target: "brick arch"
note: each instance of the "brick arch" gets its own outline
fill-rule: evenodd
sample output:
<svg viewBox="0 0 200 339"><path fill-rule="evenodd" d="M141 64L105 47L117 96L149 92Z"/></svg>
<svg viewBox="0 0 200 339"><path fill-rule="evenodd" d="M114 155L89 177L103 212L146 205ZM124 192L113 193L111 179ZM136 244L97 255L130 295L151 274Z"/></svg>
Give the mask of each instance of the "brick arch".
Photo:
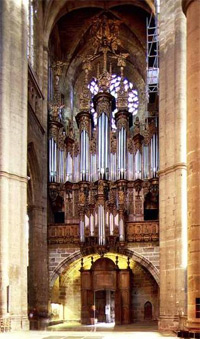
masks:
<svg viewBox="0 0 200 339"><path fill-rule="evenodd" d="M116 256L118 254L125 255L139 264L147 270L151 275L159 286L160 285L159 270L146 258L140 254L135 251L128 249L124 249L123 252L116 252ZM80 251L77 251L70 255L61 262L59 264L54 270L51 276L50 281L50 288L52 288L56 279L58 278L61 273L67 269L70 264L74 262L83 257ZM90 253L91 255L96 253Z"/></svg>

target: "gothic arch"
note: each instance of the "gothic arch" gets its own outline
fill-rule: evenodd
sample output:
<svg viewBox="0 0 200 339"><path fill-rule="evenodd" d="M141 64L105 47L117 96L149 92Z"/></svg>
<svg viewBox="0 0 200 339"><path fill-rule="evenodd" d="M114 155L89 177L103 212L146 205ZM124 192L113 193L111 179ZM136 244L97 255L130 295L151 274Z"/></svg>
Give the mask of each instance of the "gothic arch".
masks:
<svg viewBox="0 0 200 339"><path fill-rule="evenodd" d="M159 272L157 268L146 258L140 254L134 251L129 249L125 249L124 251L123 249L123 253L116 253L117 256L117 254L121 254L125 255L131 259L138 263L148 271L152 276L158 285L158 287L160 283L159 276ZM70 264L83 257L80 251L76 251L76 252L71 255L70 255L59 264L54 270L50 278L50 288L52 288L54 284L55 281L63 271L67 269ZM91 255L93 254L95 253L91 253Z"/></svg>

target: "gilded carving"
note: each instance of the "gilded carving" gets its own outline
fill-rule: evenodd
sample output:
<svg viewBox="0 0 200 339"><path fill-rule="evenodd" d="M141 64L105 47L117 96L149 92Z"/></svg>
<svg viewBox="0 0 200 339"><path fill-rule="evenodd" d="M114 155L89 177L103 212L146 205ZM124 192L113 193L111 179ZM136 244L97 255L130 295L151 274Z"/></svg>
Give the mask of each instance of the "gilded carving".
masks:
<svg viewBox="0 0 200 339"><path fill-rule="evenodd" d="M58 146L60 150L64 151L65 147L65 142L66 134L64 130L64 128L60 128L58 134Z"/></svg>
<svg viewBox="0 0 200 339"><path fill-rule="evenodd" d="M87 84L83 86L82 93L80 95L80 109L84 111L89 111L90 109L91 93L89 89Z"/></svg>
<svg viewBox="0 0 200 339"><path fill-rule="evenodd" d="M120 131L123 127L124 128L127 129L128 127L128 122L126 117L122 116L121 116L119 120L117 122L117 126Z"/></svg>
<svg viewBox="0 0 200 339"><path fill-rule="evenodd" d="M89 134L90 126L90 122L87 116L82 116L80 119L79 124L79 128L80 132L84 130L87 131L88 135Z"/></svg>
<svg viewBox="0 0 200 339"><path fill-rule="evenodd" d="M62 110L64 106L65 105L61 105L54 103L50 104L49 105L49 115L50 121L61 122L62 118Z"/></svg>
<svg viewBox="0 0 200 339"><path fill-rule="evenodd" d="M79 226L78 224L76 225L69 225L65 226L61 225L52 226L48 226L48 240L49 244L76 243L80 242L79 241Z"/></svg>
<svg viewBox="0 0 200 339"><path fill-rule="evenodd" d="M111 153L114 154L117 152L117 144L116 133L113 133L112 131L111 136Z"/></svg>
<svg viewBox="0 0 200 339"><path fill-rule="evenodd" d="M121 74L120 89L118 93L117 102L117 108L120 109L124 109L128 110L128 92L125 88L125 86L123 82L124 77L123 76L123 67L125 67L126 63L123 57L119 58L118 56L118 66L122 67L121 68ZM126 54L126 58L128 55L129 54Z"/></svg>
<svg viewBox="0 0 200 339"><path fill-rule="evenodd" d="M135 202L135 214L138 215L142 215L143 213L143 206L142 199L139 198L141 197L136 197Z"/></svg>
<svg viewBox="0 0 200 339"><path fill-rule="evenodd" d="M102 115L100 114L104 113L109 116L110 116L111 108L111 104L110 100L106 97L100 97L98 100L96 111L97 111L98 115Z"/></svg>
<svg viewBox="0 0 200 339"><path fill-rule="evenodd" d="M103 180L99 180L98 185L98 194L102 194L100 195L104 194L104 185Z"/></svg>
<svg viewBox="0 0 200 339"><path fill-rule="evenodd" d="M58 137L59 127L55 124L51 123L49 127L49 138L53 138L56 143L58 142Z"/></svg>
<svg viewBox="0 0 200 339"><path fill-rule="evenodd" d="M158 241L159 237L159 231L158 222L143 222L139 223L131 223L127 224L126 231L127 231L126 235L129 242L141 242Z"/></svg>
<svg viewBox="0 0 200 339"><path fill-rule="evenodd" d="M139 117L136 117L134 124L134 135L139 134L140 134L140 124Z"/></svg>
<svg viewBox="0 0 200 339"><path fill-rule="evenodd" d="M119 27L122 21L118 20L114 20L108 19L105 15L101 18L97 17L92 21L92 26L90 32L91 36L95 38L94 39L93 45L95 49L94 53L95 55L101 52L102 52L102 47L106 45L113 54L116 54L116 52L121 43L119 39Z"/></svg>
<svg viewBox="0 0 200 339"><path fill-rule="evenodd" d="M77 141L75 141L74 146L74 156L77 157L80 151L79 146L79 142Z"/></svg>
<svg viewBox="0 0 200 339"><path fill-rule="evenodd" d="M85 205L86 199L85 195L83 191L79 191L79 202L81 205Z"/></svg>
<svg viewBox="0 0 200 339"><path fill-rule="evenodd" d="M121 190L118 191L119 204L122 205L125 203L125 192Z"/></svg>
<svg viewBox="0 0 200 339"><path fill-rule="evenodd" d="M108 92L110 87L111 80L112 78L110 73L106 71L104 71L103 74L101 74L98 78L98 82L100 90L102 90L104 92Z"/></svg>
<svg viewBox="0 0 200 339"><path fill-rule="evenodd" d="M127 147L128 151L130 154L134 154L134 144L132 139L130 138L128 138L127 141Z"/></svg>
<svg viewBox="0 0 200 339"><path fill-rule="evenodd" d="M96 143L96 139L94 136L90 141L90 153L93 155L97 154L96 153L97 147Z"/></svg>

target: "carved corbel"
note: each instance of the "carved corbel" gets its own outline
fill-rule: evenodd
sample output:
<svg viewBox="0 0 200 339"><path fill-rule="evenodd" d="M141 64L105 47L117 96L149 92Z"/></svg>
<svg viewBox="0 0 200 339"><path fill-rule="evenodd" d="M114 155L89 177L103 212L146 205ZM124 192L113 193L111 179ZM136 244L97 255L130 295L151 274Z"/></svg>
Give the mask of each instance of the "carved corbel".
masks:
<svg viewBox="0 0 200 339"><path fill-rule="evenodd" d="M139 194L142 189L143 185L143 181L141 179L138 179L134 180L134 188L138 195L139 197Z"/></svg>

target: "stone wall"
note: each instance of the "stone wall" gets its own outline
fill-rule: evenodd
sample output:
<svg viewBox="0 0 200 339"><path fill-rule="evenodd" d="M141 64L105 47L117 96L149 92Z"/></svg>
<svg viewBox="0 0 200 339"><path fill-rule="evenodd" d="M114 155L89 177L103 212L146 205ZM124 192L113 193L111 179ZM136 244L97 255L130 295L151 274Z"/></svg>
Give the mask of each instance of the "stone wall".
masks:
<svg viewBox="0 0 200 339"><path fill-rule="evenodd" d="M44 45L43 38L43 5L41 1L31 4L34 6L33 15L34 22L33 27L33 57L31 65L28 68L28 149L28 173L29 177L28 186L28 205L29 227L29 258L28 281L28 290L29 310L35 308L40 312L48 312L48 278L47 255L47 159L48 155L47 148L47 93L48 59L47 50Z"/></svg>

